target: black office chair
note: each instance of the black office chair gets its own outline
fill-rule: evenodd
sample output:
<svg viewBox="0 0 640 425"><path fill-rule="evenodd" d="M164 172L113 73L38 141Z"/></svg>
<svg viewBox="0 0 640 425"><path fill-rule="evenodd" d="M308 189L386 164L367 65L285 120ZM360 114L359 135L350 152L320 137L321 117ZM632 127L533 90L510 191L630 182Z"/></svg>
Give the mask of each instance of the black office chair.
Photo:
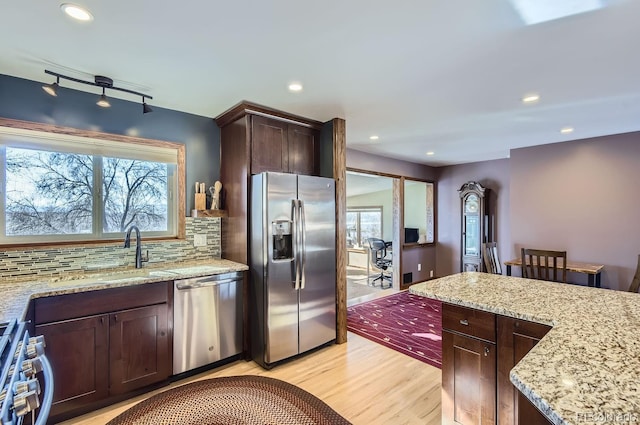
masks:
<svg viewBox="0 0 640 425"><path fill-rule="evenodd" d="M389 289L392 285L392 277L384 272L391 267L392 259L386 258L387 252L387 244L384 240L377 238L368 238L368 240L370 251L370 262L372 266L380 270L380 275L372 280L372 286L375 286L375 281L380 280L381 288L384 288L384 283L385 279L389 281Z"/></svg>

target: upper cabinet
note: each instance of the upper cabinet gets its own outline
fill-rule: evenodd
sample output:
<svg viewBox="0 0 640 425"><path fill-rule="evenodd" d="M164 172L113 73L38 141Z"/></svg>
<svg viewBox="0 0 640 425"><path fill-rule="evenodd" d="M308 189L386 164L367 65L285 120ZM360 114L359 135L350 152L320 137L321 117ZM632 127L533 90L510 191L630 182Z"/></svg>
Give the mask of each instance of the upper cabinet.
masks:
<svg viewBox="0 0 640 425"><path fill-rule="evenodd" d="M490 195L490 191L479 183L474 181L471 181L464 184L459 190L461 201L461 271L484 271L484 266L482 254L482 243L488 242L492 241L491 224L489 217L488 199Z"/></svg>
<svg viewBox="0 0 640 425"><path fill-rule="evenodd" d="M262 172L269 171L309 175L318 175L319 165L318 157L319 141L319 131L300 125L261 116L251 116L251 174L258 174Z"/></svg>
<svg viewBox="0 0 640 425"><path fill-rule="evenodd" d="M223 187L223 207L228 214L222 233L222 254L224 258L246 264L248 260L247 244L250 183L250 175L267 171L311 175L319 175L321 168L321 133L323 123L248 102L243 101L214 119L221 130L221 154L220 177Z"/></svg>

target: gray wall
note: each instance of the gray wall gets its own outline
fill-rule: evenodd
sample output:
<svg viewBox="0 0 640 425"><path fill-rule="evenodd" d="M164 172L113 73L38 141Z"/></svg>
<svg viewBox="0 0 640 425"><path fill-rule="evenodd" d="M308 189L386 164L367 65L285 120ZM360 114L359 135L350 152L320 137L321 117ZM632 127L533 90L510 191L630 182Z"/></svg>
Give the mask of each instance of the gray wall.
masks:
<svg viewBox="0 0 640 425"><path fill-rule="evenodd" d="M640 132L630 133L513 150L511 154L511 203L510 207L511 225L511 241L508 252L516 254L522 246L546 249L566 250L569 260L605 264L602 278L603 286L614 289L627 290L633 277L640 252L640 229L639 224L640 199L637 194L640 180ZM586 282L585 276L570 276L570 281Z"/></svg>
<svg viewBox="0 0 640 425"><path fill-rule="evenodd" d="M220 131L212 118L156 107L152 113L143 114L140 102L110 98L111 108L102 108L96 105L98 88L87 86L89 92L60 88L57 97L48 96L41 88L42 84L53 82L52 78L44 74L41 82L26 80L0 74L0 117L45 123L74 128L170 141L184 144L186 148L186 209L189 213L194 204L194 181L205 181L208 187L219 179L220 145Z"/></svg>
<svg viewBox="0 0 640 425"><path fill-rule="evenodd" d="M460 202L457 190L465 181L476 180L493 190L496 216L496 240L499 245L499 255L502 262L518 256L522 246L545 249L566 250L570 261L603 264L602 287L627 291L633 277L640 252L640 231L638 225L638 215L640 200L636 195L640 178L640 132L636 132L511 150L510 159L474 163L440 168L437 182L438 234L436 273L441 276L459 272L460 234ZM567 279L571 282L586 285L586 275L570 274ZM520 275L520 268L514 268L514 275Z"/></svg>
<svg viewBox="0 0 640 425"><path fill-rule="evenodd" d="M422 164L418 164L405 161L382 157L364 152L351 149L347 149L347 167L370 171L374 172L390 174L398 176L411 177L417 179L434 181L437 173L435 168Z"/></svg>
<svg viewBox="0 0 640 425"><path fill-rule="evenodd" d="M506 159L443 167L439 169L437 185L437 228L436 275L443 276L460 272L461 228L461 203L458 191L463 184L469 181L477 181L491 190L490 205L495 218L494 238L498 243L500 260L505 261L510 254L510 219L509 215L510 195L510 161Z"/></svg>

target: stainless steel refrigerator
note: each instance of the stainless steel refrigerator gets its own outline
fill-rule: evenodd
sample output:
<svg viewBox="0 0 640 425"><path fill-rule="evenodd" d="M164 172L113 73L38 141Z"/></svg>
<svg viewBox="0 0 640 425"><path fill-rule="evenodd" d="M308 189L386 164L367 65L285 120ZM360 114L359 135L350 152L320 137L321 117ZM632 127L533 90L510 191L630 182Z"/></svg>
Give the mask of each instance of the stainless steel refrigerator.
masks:
<svg viewBox="0 0 640 425"><path fill-rule="evenodd" d="M263 367L268 368L281 361L305 352L335 340L336 334L335 183L333 179L320 177L268 172L252 176L251 192L251 276L250 295L251 349L254 360Z"/></svg>

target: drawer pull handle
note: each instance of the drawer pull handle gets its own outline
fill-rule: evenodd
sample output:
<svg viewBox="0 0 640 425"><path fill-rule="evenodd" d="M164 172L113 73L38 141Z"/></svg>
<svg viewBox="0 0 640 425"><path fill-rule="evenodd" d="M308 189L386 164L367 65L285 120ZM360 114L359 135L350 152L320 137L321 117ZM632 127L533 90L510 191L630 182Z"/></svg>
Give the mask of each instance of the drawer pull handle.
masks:
<svg viewBox="0 0 640 425"><path fill-rule="evenodd" d="M469 324L468 320L465 319L461 319L460 322L460 324L465 325L463 326L468 326Z"/></svg>
<svg viewBox="0 0 640 425"><path fill-rule="evenodd" d="M485 346L484 349L484 355L485 357L488 356L488 355L490 351L489 347Z"/></svg>

